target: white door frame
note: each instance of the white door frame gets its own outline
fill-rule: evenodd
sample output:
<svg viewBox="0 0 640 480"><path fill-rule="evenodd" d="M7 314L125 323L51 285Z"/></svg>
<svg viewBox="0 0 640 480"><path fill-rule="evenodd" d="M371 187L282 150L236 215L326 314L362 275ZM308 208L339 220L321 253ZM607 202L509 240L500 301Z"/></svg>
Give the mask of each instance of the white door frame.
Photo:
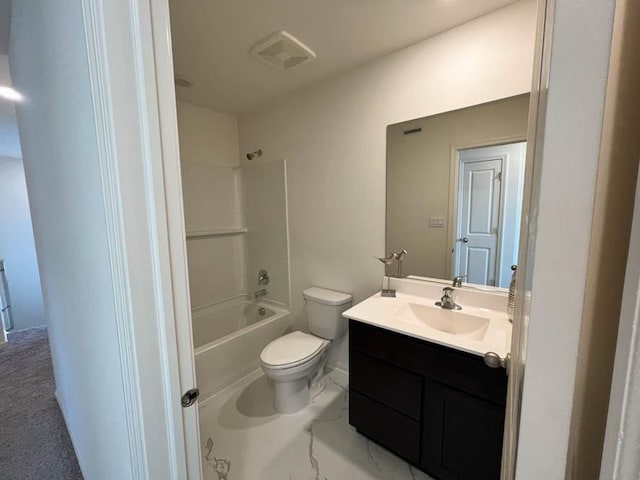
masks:
<svg viewBox="0 0 640 480"><path fill-rule="evenodd" d="M120 301L117 322L121 340L121 349L134 478L201 478L200 467L196 408L182 410L178 403L182 385L194 385L193 362L184 353L190 333L184 243L177 149L167 0L131 0L124 2L81 0L85 13L85 28L101 154L113 263L114 283ZM540 33L544 33L545 43L539 42L531 104L546 128L536 122L528 142L536 143L528 208L523 207L523 240L520 256L527 263L519 289L518 321L527 349L527 367L524 384L517 464L517 480L565 478L569 431L594 196L615 0L543 0ZM150 292L147 278L136 278L135 253L144 253L151 258L143 264L155 278ZM138 202L146 206L146 215L122 207ZM560 181L570 177L572 189L564 188ZM518 388L512 373L510 385Z"/></svg>
<svg viewBox="0 0 640 480"><path fill-rule="evenodd" d="M153 48L149 53L155 60L154 75L148 79L156 85L159 125L159 134L162 147L163 178L166 195L166 207L169 258L171 265L171 282L173 286L173 299L175 303L175 325L177 333L177 351L182 391L196 385L196 380L187 256L186 231L184 216L181 170L177 124L176 98L171 37L170 14L168 0L145 0L150 7ZM189 479L202 479L202 462L198 410L197 406L183 410L183 416L187 470Z"/></svg>
<svg viewBox="0 0 640 480"><path fill-rule="evenodd" d="M571 418L586 281L598 166L611 47L611 39L616 0L547 0L547 9L539 24L539 33L545 40L537 46L543 60L536 68L531 104L538 114L538 122L530 122L530 142L536 147L528 150L527 168L528 192L523 208L516 316L513 335L519 351L512 351L512 371L509 389L522 389L522 409L520 419L515 473L517 480L564 479L567 472ZM514 406L507 401L507 416ZM523 363L526 356L526 371Z"/></svg>
<svg viewBox="0 0 640 480"><path fill-rule="evenodd" d="M192 343L179 160L178 154L169 30L168 4L166 0L131 0L127 2L114 2L106 0L81 0L104 191L115 296L119 304L117 319L125 390L124 394L133 469L131 479L201 479L201 468L197 404L187 408L181 408L180 398L183 391L196 386Z"/></svg>

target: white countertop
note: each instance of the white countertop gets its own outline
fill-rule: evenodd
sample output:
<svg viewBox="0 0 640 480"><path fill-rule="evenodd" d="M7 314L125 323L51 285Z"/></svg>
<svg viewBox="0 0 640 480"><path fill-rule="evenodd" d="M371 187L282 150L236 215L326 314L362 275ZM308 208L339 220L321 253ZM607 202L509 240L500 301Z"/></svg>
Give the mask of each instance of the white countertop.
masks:
<svg viewBox="0 0 640 480"><path fill-rule="evenodd" d="M392 331L476 355L481 356L488 352L494 352L504 358L510 350L511 336L512 327L505 312L464 303L464 294L461 290L460 300L456 300L462 307L461 313L489 319L489 323L484 334L466 335L456 335L432 328L425 323L416 318L411 318L400 313L404 308L411 304L423 305L433 307L438 298L433 298L433 289L430 297L415 295L398 291L396 298L382 297L379 292L351 308L343 313L344 317L383 328ZM458 311L447 311L452 315L456 315ZM470 337L480 335L480 339Z"/></svg>

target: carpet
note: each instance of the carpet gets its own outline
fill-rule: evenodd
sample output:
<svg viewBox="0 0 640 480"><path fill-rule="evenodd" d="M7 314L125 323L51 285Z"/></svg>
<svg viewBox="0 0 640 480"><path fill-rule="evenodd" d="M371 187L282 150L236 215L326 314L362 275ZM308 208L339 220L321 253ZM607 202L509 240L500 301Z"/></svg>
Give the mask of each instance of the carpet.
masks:
<svg viewBox="0 0 640 480"><path fill-rule="evenodd" d="M41 327L8 334L8 343L0 349L0 478L8 480L74 480L83 478L61 413L54 395L55 385L46 328Z"/></svg>

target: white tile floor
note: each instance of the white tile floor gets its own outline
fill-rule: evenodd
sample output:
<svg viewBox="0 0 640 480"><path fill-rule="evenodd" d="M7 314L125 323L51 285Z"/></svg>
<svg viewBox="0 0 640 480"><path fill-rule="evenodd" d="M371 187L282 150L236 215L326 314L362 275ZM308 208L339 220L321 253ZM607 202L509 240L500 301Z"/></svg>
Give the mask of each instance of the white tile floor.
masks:
<svg viewBox="0 0 640 480"><path fill-rule="evenodd" d="M428 476L386 450L357 433L348 423L348 392L346 386L346 375L334 371L327 377L325 390L314 398L309 406L296 414L279 416L272 407L273 391L261 372L257 371L202 404L200 408L200 427L203 444L203 467L205 480L431 480Z"/></svg>

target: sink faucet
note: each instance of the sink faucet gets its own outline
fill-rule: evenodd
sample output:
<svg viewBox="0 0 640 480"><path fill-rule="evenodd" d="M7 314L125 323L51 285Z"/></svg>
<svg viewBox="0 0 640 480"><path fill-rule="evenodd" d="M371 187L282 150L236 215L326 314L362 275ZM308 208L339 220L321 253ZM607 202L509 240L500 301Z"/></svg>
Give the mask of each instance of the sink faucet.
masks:
<svg viewBox="0 0 640 480"><path fill-rule="evenodd" d="M455 276L452 281L452 286L455 287L461 287L462 285L462 281L463 279L468 277L468 275L457 275L459 276Z"/></svg>
<svg viewBox="0 0 640 480"><path fill-rule="evenodd" d="M460 305L456 304L454 300L452 295L455 290L451 287L443 287L443 295L440 301L435 302L435 305L440 307L444 309L453 310L461 310L462 308Z"/></svg>

